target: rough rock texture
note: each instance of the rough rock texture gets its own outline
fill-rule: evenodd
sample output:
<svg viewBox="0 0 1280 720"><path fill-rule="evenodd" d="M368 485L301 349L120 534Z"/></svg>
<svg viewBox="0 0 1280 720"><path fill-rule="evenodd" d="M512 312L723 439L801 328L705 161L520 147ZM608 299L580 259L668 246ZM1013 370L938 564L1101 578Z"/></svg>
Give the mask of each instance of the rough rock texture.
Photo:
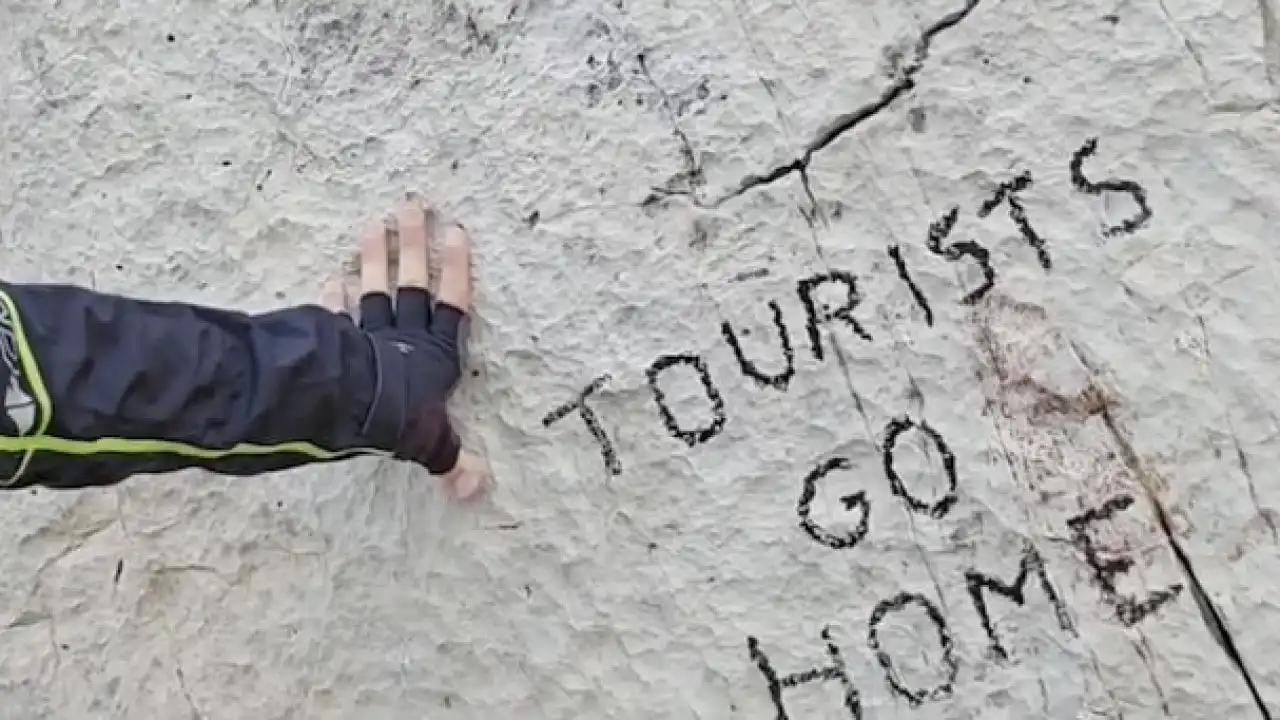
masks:
<svg viewBox="0 0 1280 720"><path fill-rule="evenodd" d="M452 509L433 482L408 468L369 461L239 481L198 474L138 478L112 490L0 496L0 708L4 718L640 718L1254 718L1280 711L1279 450L1280 240L1277 18L1268 0L1009 1L651 0L415 0L6 0L0 4L0 254L6 278L80 281L102 289L258 309L315 298L319 276L352 256L351 226L415 188L470 226L478 242L472 368L457 405L469 445L488 454L501 485L483 506Z"/></svg>

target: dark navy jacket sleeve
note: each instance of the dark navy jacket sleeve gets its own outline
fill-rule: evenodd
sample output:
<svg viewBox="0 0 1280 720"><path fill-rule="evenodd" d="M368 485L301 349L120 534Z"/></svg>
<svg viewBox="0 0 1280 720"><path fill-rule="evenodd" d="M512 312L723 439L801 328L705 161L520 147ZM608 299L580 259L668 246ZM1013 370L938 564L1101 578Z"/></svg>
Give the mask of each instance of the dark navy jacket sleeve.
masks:
<svg viewBox="0 0 1280 720"><path fill-rule="evenodd" d="M372 336L347 318L309 304L256 315L183 303L144 301L67 285L0 283L0 381L5 391L5 411L0 420L0 484L12 488L34 485L67 488L114 484L133 475L199 467L225 475L251 475L364 454L399 456L406 446L428 457L435 473L451 468L459 450L442 398L413 398L409 390L422 384L395 345Z"/></svg>

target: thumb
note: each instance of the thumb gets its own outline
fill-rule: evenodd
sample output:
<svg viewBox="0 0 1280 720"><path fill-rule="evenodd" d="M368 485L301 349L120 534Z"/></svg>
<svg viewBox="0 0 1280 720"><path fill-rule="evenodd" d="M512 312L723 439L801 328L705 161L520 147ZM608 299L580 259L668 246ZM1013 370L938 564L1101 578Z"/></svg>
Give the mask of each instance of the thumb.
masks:
<svg viewBox="0 0 1280 720"><path fill-rule="evenodd" d="M487 469L479 459L464 451L459 456L458 461L454 468L447 473L444 479L451 495L455 500L466 502L478 499L489 484L490 477Z"/></svg>

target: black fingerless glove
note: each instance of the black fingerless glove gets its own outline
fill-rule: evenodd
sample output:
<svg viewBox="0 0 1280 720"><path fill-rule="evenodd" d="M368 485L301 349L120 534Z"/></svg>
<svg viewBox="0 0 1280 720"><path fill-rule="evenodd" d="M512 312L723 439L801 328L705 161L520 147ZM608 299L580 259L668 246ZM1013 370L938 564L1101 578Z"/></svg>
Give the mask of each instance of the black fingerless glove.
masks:
<svg viewBox="0 0 1280 720"><path fill-rule="evenodd" d="M386 293L363 297L361 322L310 304L255 315L186 303L144 301L67 285L0 283L0 388L6 402L0 417L0 487L17 488L32 485L66 488L113 484L134 475L200 467L220 474L244 476L368 454L391 454L441 474L456 465L460 444L446 413L446 400L460 376L459 339L467 318L457 307L434 304L426 290L399 289L395 311Z"/></svg>
<svg viewBox="0 0 1280 720"><path fill-rule="evenodd" d="M377 292L364 295L360 302L360 326L371 338L378 370L378 385L370 416L375 423L368 431L371 439L398 458L418 463L434 474L443 474L454 467L460 453L460 442L448 419L446 403L461 374L460 340L466 319L464 311L445 303L434 304L427 290L400 287L397 291L394 311L389 294Z"/></svg>

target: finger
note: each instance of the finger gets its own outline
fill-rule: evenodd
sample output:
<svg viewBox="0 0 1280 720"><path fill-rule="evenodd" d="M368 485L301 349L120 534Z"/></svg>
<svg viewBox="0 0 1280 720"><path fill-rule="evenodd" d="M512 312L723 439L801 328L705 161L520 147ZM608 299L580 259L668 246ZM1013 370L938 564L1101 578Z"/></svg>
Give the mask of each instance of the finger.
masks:
<svg viewBox="0 0 1280 720"><path fill-rule="evenodd" d="M428 289L430 244L431 238L431 213L418 199L405 199L398 206L396 216L399 233L399 267L398 286Z"/></svg>
<svg viewBox="0 0 1280 720"><path fill-rule="evenodd" d="M360 306L361 326L368 330L376 330L392 325L393 315L389 292L387 234L385 224L380 220L369 222L361 232L360 242L361 254L360 262L361 290Z"/></svg>
<svg viewBox="0 0 1280 720"><path fill-rule="evenodd" d="M431 300L428 288L429 276L430 228L428 212L417 199L405 199L397 210L397 218L399 241L399 267L396 312L398 325L405 328L426 329L430 324Z"/></svg>
<svg viewBox="0 0 1280 720"><path fill-rule="evenodd" d="M340 277L335 276L330 278L324 283L321 296L320 304L331 312L343 315L350 318L346 303L346 297L345 288Z"/></svg>
<svg viewBox="0 0 1280 720"><path fill-rule="evenodd" d="M471 261L469 236L461 226L453 225L446 230L441 252L442 270L438 304L435 309L432 324L432 333L447 343L461 356L464 339L462 335L471 302Z"/></svg>
<svg viewBox="0 0 1280 720"><path fill-rule="evenodd" d="M484 476L475 471L466 470L450 478L449 483L450 494L456 501L467 502L478 499L485 488Z"/></svg>
<svg viewBox="0 0 1280 720"><path fill-rule="evenodd" d="M487 490L491 479L486 467L480 460L463 450L459 455L457 464L443 478L450 495L457 501L468 502L478 498Z"/></svg>
<svg viewBox="0 0 1280 720"><path fill-rule="evenodd" d="M469 234L460 225L452 224L445 230L441 251L441 279L439 291L439 300L456 308L464 314L469 312L472 300L471 277L471 246Z"/></svg>

